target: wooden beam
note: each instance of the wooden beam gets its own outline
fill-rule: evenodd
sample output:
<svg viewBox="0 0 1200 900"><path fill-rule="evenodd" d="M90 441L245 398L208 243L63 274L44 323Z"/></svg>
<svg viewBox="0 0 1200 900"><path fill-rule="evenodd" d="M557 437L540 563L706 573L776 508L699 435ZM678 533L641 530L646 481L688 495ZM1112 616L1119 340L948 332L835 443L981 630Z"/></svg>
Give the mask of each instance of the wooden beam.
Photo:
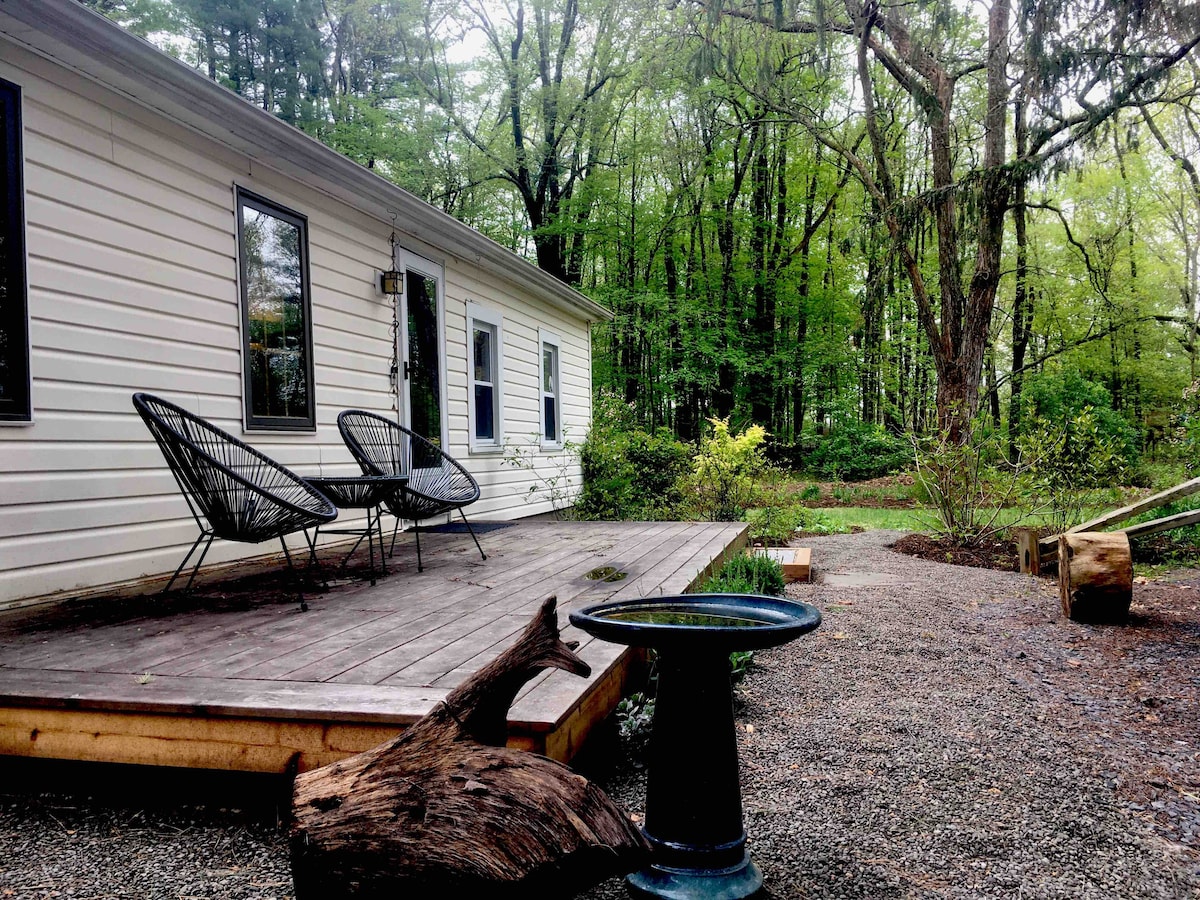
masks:
<svg viewBox="0 0 1200 900"><path fill-rule="evenodd" d="M1105 514L1099 517L1071 528L1063 533L1070 534L1082 532L1101 531L1110 525L1118 523L1146 511L1163 505L1171 501L1200 492L1200 478L1195 478L1145 498L1133 504ZM1047 557L1052 558L1057 557L1057 534L1040 541L1044 561Z"/></svg>
<svg viewBox="0 0 1200 900"><path fill-rule="evenodd" d="M1192 524L1200 523L1200 510L1191 510L1154 520L1133 525L1119 530L1129 537L1145 536Z"/></svg>

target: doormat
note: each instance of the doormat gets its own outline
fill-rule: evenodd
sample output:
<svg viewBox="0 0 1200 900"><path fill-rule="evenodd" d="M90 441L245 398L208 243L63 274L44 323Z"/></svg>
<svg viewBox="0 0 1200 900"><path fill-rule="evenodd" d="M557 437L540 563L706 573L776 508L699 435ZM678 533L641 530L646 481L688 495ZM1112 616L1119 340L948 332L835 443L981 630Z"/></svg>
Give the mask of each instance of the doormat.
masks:
<svg viewBox="0 0 1200 900"><path fill-rule="evenodd" d="M454 522L421 529L422 531L434 533L459 534L469 533L466 525L460 522ZM515 523L507 522L478 522L472 524L472 528L477 535L509 527Z"/></svg>

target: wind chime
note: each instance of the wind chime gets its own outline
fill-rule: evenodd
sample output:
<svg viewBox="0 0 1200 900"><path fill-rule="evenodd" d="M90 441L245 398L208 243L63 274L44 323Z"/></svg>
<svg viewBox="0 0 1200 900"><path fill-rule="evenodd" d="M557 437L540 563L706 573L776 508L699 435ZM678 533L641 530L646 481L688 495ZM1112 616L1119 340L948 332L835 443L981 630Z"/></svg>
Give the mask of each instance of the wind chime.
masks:
<svg viewBox="0 0 1200 900"><path fill-rule="evenodd" d="M391 388L393 412L399 412L399 334L400 330L398 297L402 293L404 273L395 267L397 241L395 229L396 214L391 214L390 257L389 269L380 274L381 291L391 298L392 320L390 333L392 349L389 377Z"/></svg>

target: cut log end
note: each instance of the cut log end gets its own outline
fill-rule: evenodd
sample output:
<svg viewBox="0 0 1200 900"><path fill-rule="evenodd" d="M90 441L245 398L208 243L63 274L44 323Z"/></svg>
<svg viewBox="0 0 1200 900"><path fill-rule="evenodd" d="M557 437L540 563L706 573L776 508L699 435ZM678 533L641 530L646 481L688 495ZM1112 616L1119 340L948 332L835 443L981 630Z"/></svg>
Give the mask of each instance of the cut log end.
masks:
<svg viewBox="0 0 1200 900"><path fill-rule="evenodd" d="M1064 613L1071 620L1094 623L1121 623L1127 621L1132 595L1133 572L1128 536L1122 533L1081 532L1060 535L1058 551L1060 596Z"/></svg>

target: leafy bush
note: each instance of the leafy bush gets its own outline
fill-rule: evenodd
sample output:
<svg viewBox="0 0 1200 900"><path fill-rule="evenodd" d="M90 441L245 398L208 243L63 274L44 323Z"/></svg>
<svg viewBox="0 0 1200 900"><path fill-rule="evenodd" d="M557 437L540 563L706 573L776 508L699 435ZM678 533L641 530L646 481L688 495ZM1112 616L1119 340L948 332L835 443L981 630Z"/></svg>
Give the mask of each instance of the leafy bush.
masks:
<svg viewBox="0 0 1200 900"><path fill-rule="evenodd" d="M1113 410L1111 395L1103 385L1086 379L1077 370L1067 369L1034 376L1027 381L1022 394L1022 410L1023 432L1028 433L1039 428L1069 428L1083 412L1090 411L1092 419L1084 435L1096 447L1103 447L1106 454L1111 450L1114 455L1109 476L1138 466L1140 451L1140 433L1121 413ZM1086 448L1080 454L1088 452Z"/></svg>
<svg viewBox="0 0 1200 900"><path fill-rule="evenodd" d="M685 484L697 514L712 521L738 521L755 502L758 492L757 478L766 470L767 465L763 449L766 433L761 426L751 425L739 434L731 434L728 419L709 419L713 430L701 443L699 450L692 461L692 472Z"/></svg>
<svg viewBox="0 0 1200 900"><path fill-rule="evenodd" d="M673 517L681 499L680 482L688 474L689 450L666 428L652 433L603 421L594 425L582 447L581 458L583 488L575 507L576 517L588 519L628 520L632 519L649 520Z"/></svg>
<svg viewBox="0 0 1200 900"><path fill-rule="evenodd" d="M920 493L934 509L937 517L932 529L939 537L966 546L979 545L1000 531L999 513L1020 491L1016 468L1009 466L997 436L981 428L975 430L967 444L954 443L945 431L916 446L916 477Z"/></svg>
<svg viewBox="0 0 1200 900"><path fill-rule="evenodd" d="M1192 475L1200 462L1200 380L1195 380L1182 392L1182 401L1172 419L1171 441L1178 449L1188 475Z"/></svg>
<svg viewBox="0 0 1200 900"><path fill-rule="evenodd" d="M806 459L806 468L813 474L830 479L861 480L878 477L900 471L912 463L912 448L905 440L890 433L878 426L860 422L848 421L839 426L827 436L819 439L813 451Z"/></svg>
<svg viewBox="0 0 1200 900"><path fill-rule="evenodd" d="M1048 512L1046 523L1056 531L1063 531L1083 521L1087 508L1099 504L1092 499L1097 490L1127 480L1126 449L1119 437L1104 428L1096 410L1086 407L1065 422L1055 423L1039 418L1026 423L1025 431L1017 442L1022 462L1027 505L1039 505Z"/></svg>
<svg viewBox="0 0 1200 900"><path fill-rule="evenodd" d="M729 559L721 567L701 588L701 593L756 594L775 596L782 596L784 592L784 579L782 566L775 560L765 556L742 554Z"/></svg>
<svg viewBox="0 0 1200 900"><path fill-rule="evenodd" d="M839 533L842 529L834 523L821 511L801 506L769 506L747 510L745 520L751 525L750 536L751 540L769 546L780 546L789 542L798 530L819 534Z"/></svg>

